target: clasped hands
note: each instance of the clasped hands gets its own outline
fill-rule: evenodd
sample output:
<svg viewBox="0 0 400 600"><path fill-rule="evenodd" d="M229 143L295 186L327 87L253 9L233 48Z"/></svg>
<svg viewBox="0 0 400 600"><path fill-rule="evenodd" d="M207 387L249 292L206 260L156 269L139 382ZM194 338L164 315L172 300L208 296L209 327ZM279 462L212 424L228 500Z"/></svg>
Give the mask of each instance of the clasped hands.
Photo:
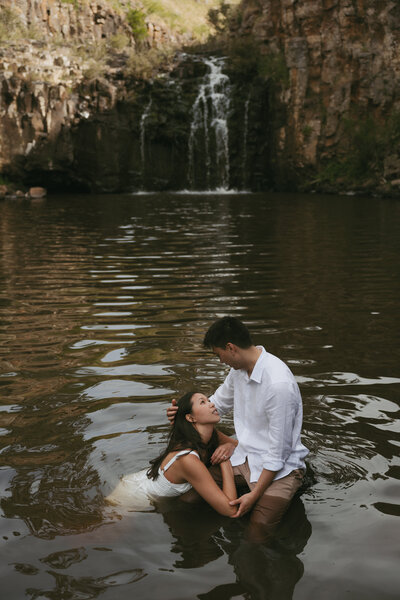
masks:
<svg viewBox="0 0 400 600"><path fill-rule="evenodd" d="M252 509L254 505L257 500L257 498L253 492L249 492L244 494L235 500L230 501L229 504L232 506L238 505L237 512L230 518L236 518L244 516L248 512Z"/></svg>

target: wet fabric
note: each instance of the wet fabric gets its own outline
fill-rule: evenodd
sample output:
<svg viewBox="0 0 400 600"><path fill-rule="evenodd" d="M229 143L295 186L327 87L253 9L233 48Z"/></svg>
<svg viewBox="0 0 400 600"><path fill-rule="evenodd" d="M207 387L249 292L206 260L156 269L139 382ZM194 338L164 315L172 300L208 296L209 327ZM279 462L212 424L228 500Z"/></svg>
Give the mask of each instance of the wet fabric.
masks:
<svg viewBox="0 0 400 600"><path fill-rule="evenodd" d="M189 454L193 454L199 458L199 456L196 452L189 450L185 450L177 453L163 469L159 469L158 477L154 480L147 477L147 468L135 473L129 474L123 477L117 486L113 491L106 499L113 504L122 505L131 509L143 510L151 506L152 502L161 498L180 496L192 488L190 483L175 484L171 482L165 477L164 473L179 457Z"/></svg>

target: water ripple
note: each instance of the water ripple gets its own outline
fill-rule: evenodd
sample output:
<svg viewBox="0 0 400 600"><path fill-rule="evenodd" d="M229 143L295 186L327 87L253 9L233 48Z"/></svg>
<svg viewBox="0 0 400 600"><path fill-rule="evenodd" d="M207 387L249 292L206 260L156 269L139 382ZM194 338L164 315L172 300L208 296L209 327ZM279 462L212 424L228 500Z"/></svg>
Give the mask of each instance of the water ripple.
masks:
<svg viewBox="0 0 400 600"><path fill-rule="evenodd" d="M164 410L173 396L193 388L212 394L228 371L202 347L204 332L214 319L229 313L245 320L259 343L288 362L300 385L304 402L304 436L317 484L302 497L313 526L312 542L300 544L307 566L302 594L310 598L316 572L328 599L350 594L355 555L371 573L377 555L388 549L398 512L400 434L399 429L397 331L395 326L400 286L398 277L399 223L398 203L366 199L275 195L153 196L50 198L47 203L2 203L0 217L0 494L2 542L10 551L4 564L4 583L13 596L90 598L117 585L120 599L153 596L158 581L174 598L215 585L214 595L232 592L218 587L237 580L232 564L237 538L243 537L239 522L213 526L210 511L202 521L201 511L175 514L173 509L121 519L104 512L104 496L123 474L144 468L163 448L169 429ZM300 559L287 552L281 562L263 563L256 577L257 589L265 589L260 578L270 568L275 583L288 578ZM390 554L383 554L386 569L374 570L374 588L382 595L398 565ZM336 565L334 593L329 594L325 564ZM300 527L292 523L288 540L311 527L304 515ZM226 431L233 434L232 414L222 420ZM251 566L247 556L243 571Z"/></svg>

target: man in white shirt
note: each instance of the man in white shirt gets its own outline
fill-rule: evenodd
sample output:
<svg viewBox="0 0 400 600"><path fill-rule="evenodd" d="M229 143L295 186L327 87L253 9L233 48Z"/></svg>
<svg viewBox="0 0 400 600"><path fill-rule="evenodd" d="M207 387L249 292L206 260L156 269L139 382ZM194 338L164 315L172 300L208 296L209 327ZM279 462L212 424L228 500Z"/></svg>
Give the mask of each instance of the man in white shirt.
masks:
<svg viewBox="0 0 400 600"><path fill-rule="evenodd" d="M210 398L221 415L233 409L234 423L237 441L219 433L221 444L212 456L212 463L217 464L230 458L238 484L244 480L250 490L231 503L239 506L235 517L239 517L252 510L248 535L254 541L264 541L269 537L287 509L295 493L301 486L305 470L304 458L309 452L301 442L302 402L298 386L291 371L281 360L269 353L261 346L253 345L248 329L240 320L230 317L223 317L211 325L204 338L204 347L212 349L222 363L229 365L231 369L224 382ZM171 419L172 407L166 412Z"/></svg>

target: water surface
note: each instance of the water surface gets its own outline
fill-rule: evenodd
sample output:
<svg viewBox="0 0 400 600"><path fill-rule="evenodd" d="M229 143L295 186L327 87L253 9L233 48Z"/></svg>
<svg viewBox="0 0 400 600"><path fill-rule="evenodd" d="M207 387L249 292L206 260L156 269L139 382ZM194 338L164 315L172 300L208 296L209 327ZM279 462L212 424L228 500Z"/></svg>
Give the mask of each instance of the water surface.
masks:
<svg viewBox="0 0 400 600"><path fill-rule="evenodd" d="M400 204L390 200L291 195L165 195L49 197L46 201L8 201L0 203L0 426L1 586L6 599L160 599L317 599L387 600L398 597L400 465L398 335ZM304 404L304 440L317 481L290 509L271 547L248 548L243 540L243 523L220 517L207 508L181 507L179 502L167 503L150 512L115 515L105 509L103 499L123 474L143 468L162 449L168 430L164 411L172 397L193 387L210 394L223 379L227 370L200 346L205 331L215 318L229 313L249 324L256 341L288 363L301 386ZM225 418L224 430L233 434L232 418Z"/></svg>

